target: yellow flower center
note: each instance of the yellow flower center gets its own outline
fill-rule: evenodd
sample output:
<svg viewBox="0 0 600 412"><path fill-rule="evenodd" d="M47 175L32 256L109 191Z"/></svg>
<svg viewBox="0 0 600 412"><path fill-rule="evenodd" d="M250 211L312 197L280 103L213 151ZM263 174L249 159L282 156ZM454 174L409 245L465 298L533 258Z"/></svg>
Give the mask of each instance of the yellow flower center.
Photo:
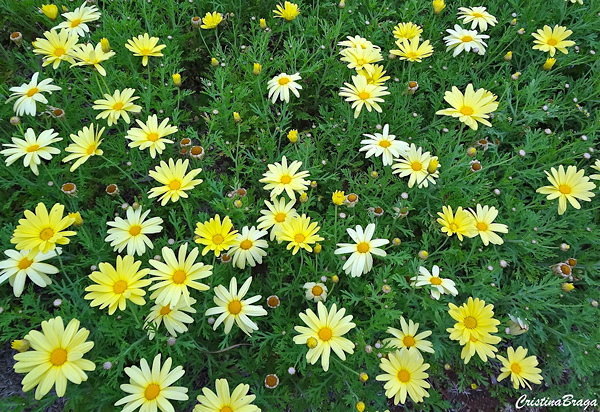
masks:
<svg viewBox="0 0 600 412"><path fill-rule="evenodd" d="M367 92L363 92L359 93L358 97L363 100L369 99L370 98L370 94Z"/></svg>
<svg viewBox="0 0 600 412"><path fill-rule="evenodd" d="M400 382L406 383L410 381L410 374L406 369L402 369L398 372L397 376Z"/></svg>
<svg viewBox="0 0 600 412"><path fill-rule="evenodd" d="M225 406L223 407L218 411L221 412L233 412L233 409L229 406Z"/></svg>
<svg viewBox="0 0 600 412"><path fill-rule="evenodd" d="M32 260L29 260L26 256L19 261L18 265L17 265L19 269L23 270L28 268L29 267L30 267L33 262Z"/></svg>
<svg viewBox="0 0 600 412"><path fill-rule="evenodd" d="M212 239L213 243L214 243L218 245L223 243L224 241L224 237L221 235L219 234L215 234Z"/></svg>
<svg viewBox="0 0 600 412"><path fill-rule="evenodd" d="M161 308L159 313L163 316L168 314L172 311L171 310L169 305L166 305Z"/></svg>
<svg viewBox="0 0 600 412"><path fill-rule="evenodd" d="M370 248L370 247L369 243L365 242L362 242L357 245L357 251L360 253L365 253L369 252Z"/></svg>
<svg viewBox="0 0 600 412"><path fill-rule="evenodd" d="M39 92L39 89L36 87L34 87L30 89L26 94L27 97L31 97Z"/></svg>
<svg viewBox="0 0 600 412"><path fill-rule="evenodd" d="M440 285L442 284L442 280L439 277L433 276L431 278L430 276L429 282L433 285Z"/></svg>
<svg viewBox="0 0 600 412"><path fill-rule="evenodd" d="M280 179L280 183L287 184L289 184L291 181L292 180L290 176L288 175L282 175Z"/></svg>
<svg viewBox="0 0 600 412"><path fill-rule="evenodd" d="M384 147L382 148L387 148L391 146L391 142L388 140L382 140L379 142L379 146Z"/></svg>
<svg viewBox="0 0 600 412"><path fill-rule="evenodd" d="M558 42L556 39L552 38L551 38L547 40L547 44L551 46L555 46Z"/></svg>
<svg viewBox="0 0 600 412"><path fill-rule="evenodd" d="M60 57L66 53L65 49L60 47L56 49L55 48L54 54L55 56Z"/></svg>
<svg viewBox="0 0 600 412"><path fill-rule="evenodd" d="M289 80L291 79L283 77L285 78L280 78L278 81L279 84L283 86L284 85L288 84L291 81Z"/></svg>
<svg viewBox="0 0 600 412"><path fill-rule="evenodd" d="M170 182L169 187L172 190L176 190L180 189L181 185L181 182L177 180L172 180L174 181Z"/></svg>
<svg viewBox="0 0 600 412"><path fill-rule="evenodd" d="M423 166L421 162L417 161L415 161L411 163L411 167L413 171L418 171L422 170Z"/></svg>
<svg viewBox="0 0 600 412"><path fill-rule="evenodd" d="M186 279L186 272L180 269L176 271L175 271L172 278L174 283L178 284L182 284Z"/></svg>
<svg viewBox="0 0 600 412"><path fill-rule="evenodd" d="M72 21L71 22L70 27L73 28L75 28L79 26L82 22L82 20L80 19L76 19Z"/></svg>
<svg viewBox="0 0 600 412"><path fill-rule="evenodd" d="M464 326L469 329L475 329L477 326L477 321L474 317L470 316L469 316L464 319Z"/></svg>
<svg viewBox="0 0 600 412"><path fill-rule="evenodd" d="M140 49L140 54L145 56L151 53L151 50L147 48L143 48L145 49Z"/></svg>
<svg viewBox="0 0 600 412"><path fill-rule="evenodd" d="M481 231L487 231L488 229L488 225L486 223L482 222L478 222L476 225L476 228Z"/></svg>
<svg viewBox="0 0 600 412"><path fill-rule="evenodd" d="M314 296L320 296L323 292L323 290L321 286L315 285L312 289L311 291Z"/></svg>
<svg viewBox="0 0 600 412"><path fill-rule="evenodd" d="M274 217L274 220L279 223L280 223L284 222L286 218L286 214L282 212L278 212Z"/></svg>
<svg viewBox="0 0 600 412"><path fill-rule="evenodd" d="M403 338L403 343L406 347L410 347L414 346L416 342L413 336L408 335Z"/></svg>
<svg viewBox="0 0 600 412"><path fill-rule="evenodd" d="M415 52L411 52L413 51L406 53L406 57L410 59L416 59L418 56L419 55Z"/></svg>
<svg viewBox="0 0 600 412"><path fill-rule="evenodd" d="M450 223L449 228L451 231L456 232L458 228L458 225L455 223Z"/></svg>
<svg viewBox="0 0 600 412"><path fill-rule="evenodd" d="M228 310L231 314L236 315L240 313L242 309L242 305L240 301L238 300L232 300L228 305Z"/></svg>
<svg viewBox="0 0 600 412"><path fill-rule="evenodd" d="M40 234L40 238L44 241L46 241L53 237L54 235L54 231L50 228L46 228L42 230Z"/></svg>
<svg viewBox="0 0 600 412"><path fill-rule="evenodd" d="M469 42L473 41L473 37L469 36L470 35L466 35L461 38L462 43L463 42Z"/></svg>
<svg viewBox="0 0 600 412"><path fill-rule="evenodd" d="M58 348L52 352L50 358L50 362L55 366L60 366L64 364L67 360L67 353L64 349L60 348Z"/></svg>
<svg viewBox="0 0 600 412"><path fill-rule="evenodd" d="M139 234L140 234L142 227L138 225L132 225L129 230L129 234L132 236L136 236Z"/></svg>
<svg viewBox="0 0 600 412"><path fill-rule="evenodd" d="M253 246L253 242L250 240L246 239L240 243L240 248L244 250L248 250L249 249Z"/></svg>
<svg viewBox="0 0 600 412"><path fill-rule="evenodd" d="M122 102L118 102L114 104L112 108L114 109L112 110L120 110L124 107L124 103Z"/></svg>
<svg viewBox="0 0 600 412"><path fill-rule="evenodd" d="M319 338L323 341L329 341L332 337L332 330L328 327L324 327L320 329L318 333Z"/></svg>
<svg viewBox="0 0 600 412"><path fill-rule="evenodd" d="M127 282L123 280L118 280L113 286L113 290L115 294L122 294L127 288Z"/></svg>
<svg viewBox="0 0 600 412"><path fill-rule="evenodd" d="M559 187L559 191L563 194L570 194L572 191L571 187L567 185L560 185Z"/></svg>
<svg viewBox="0 0 600 412"><path fill-rule="evenodd" d="M294 241L298 243L302 243L306 239L304 235L302 234L296 234L294 237Z"/></svg>
<svg viewBox="0 0 600 412"><path fill-rule="evenodd" d="M473 12L472 15L472 17L476 18L480 18L484 17L483 14L477 12Z"/></svg>
<svg viewBox="0 0 600 412"><path fill-rule="evenodd" d="M147 135L147 140L154 142L158 140L159 139L159 135L157 133L153 132Z"/></svg>
<svg viewBox="0 0 600 412"><path fill-rule="evenodd" d="M362 59L359 59L356 61L357 65L361 66L367 63L366 60L361 58Z"/></svg>
<svg viewBox="0 0 600 412"><path fill-rule="evenodd" d="M513 373L519 374L521 372L521 368L519 364L515 362L511 364L511 369Z"/></svg>
<svg viewBox="0 0 600 412"><path fill-rule="evenodd" d="M89 155L92 155L96 150L96 144L93 144L89 146L86 152L88 156Z"/></svg>
<svg viewBox="0 0 600 412"><path fill-rule="evenodd" d="M34 152L38 150L40 146L37 144L35 144L30 146L25 150L30 153L33 152Z"/></svg>
<svg viewBox="0 0 600 412"><path fill-rule="evenodd" d="M473 108L472 108L468 106L464 106L458 111L464 115L468 116L472 115L474 111Z"/></svg>
<svg viewBox="0 0 600 412"><path fill-rule="evenodd" d="M152 383L146 389L144 393L145 398L148 400L153 400L158 397L158 396L160 392L160 387L158 384Z"/></svg>

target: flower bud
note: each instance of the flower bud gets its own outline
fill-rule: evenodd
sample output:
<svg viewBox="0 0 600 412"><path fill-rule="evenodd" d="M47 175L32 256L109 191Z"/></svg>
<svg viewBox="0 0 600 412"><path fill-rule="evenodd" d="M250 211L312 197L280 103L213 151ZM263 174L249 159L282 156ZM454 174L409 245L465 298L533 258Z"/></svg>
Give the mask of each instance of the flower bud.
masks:
<svg viewBox="0 0 600 412"><path fill-rule="evenodd" d="M322 245L319 243L317 243L313 249L315 254L320 254L322 250Z"/></svg>
<svg viewBox="0 0 600 412"><path fill-rule="evenodd" d="M288 140L292 143L296 143L298 139L298 131L295 129L291 129L293 130L290 130L287 136Z"/></svg>
<svg viewBox="0 0 600 412"><path fill-rule="evenodd" d="M360 401L356 403L355 407L358 412L364 412L366 406L364 402L362 401Z"/></svg>
<svg viewBox="0 0 600 412"><path fill-rule="evenodd" d="M202 24L202 20L200 17L196 16L194 16L193 18L192 16L191 22L192 26L199 29Z"/></svg>
<svg viewBox="0 0 600 412"><path fill-rule="evenodd" d="M48 5L43 5L41 6L41 10L46 17L53 21L57 19L58 13L58 7L54 4L46 4Z"/></svg>
<svg viewBox="0 0 600 412"><path fill-rule="evenodd" d="M434 174L437 169L439 165L439 163L438 158L434 156L435 157L432 157L427 168L427 172L430 174Z"/></svg>
<svg viewBox="0 0 600 412"><path fill-rule="evenodd" d="M267 27L266 21L263 17L263 19L260 19L260 28L263 30L265 30Z"/></svg>
<svg viewBox="0 0 600 412"><path fill-rule="evenodd" d="M512 59L512 51L510 51L505 54L504 59L506 61L511 61Z"/></svg>
<svg viewBox="0 0 600 412"><path fill-rule="evenodd" d="M436 14L440 14L442 10L446 7L444 0L433 0L432 4L434 13Z"/></svg>
<svg viewBox="0 0 600 412"><path fill-rule="evenodd" d="M561 285L561 289L565 292L569 292L571 291L576 287L574 287L573 283L564 283Z"/></svg>
<svg viewBox="0 0 600 412"><path fill-rule="evenodd" d="M515 26L517 22L517 19L515 18L511 20L510 24L511 26Z"/></svg>
<svg viewBox="0 0 600 412"><path fill-rule="evenodd" d="M83 225L83 223L84 223L82 218L80 212L78 212L68 213L68 217L73 218L75 219L73 223L74 226L79 227Z"/></svg>
<svg viewBox="0 0 600 412"><path fill-rule="evenodd" d="M313 337L309 337L306 343L306 344L309 349L312 349L316 347L317 345L317 340Z"/></svg>
<svg viewBox="0 0 600 412"><path fill-rule="evenodd" d="M359 379L361 382L365 382L367 381L369 377L368 377L367 373L363 372L362 371L359 375Z"/></svg>
<svg viewBox="0 0 600 412"><path fill-rule="evenodd" d="M339 281L339 277L337 275L333 275L331 278L331 281L334 283L338 283Z"/></svg>
<svg viewBox="0 0 600 412"><path fill-rule="evenodd" d="M238 112L233 112L233 116L234 120L236 123L240 123L242 120L242 119L239 114Z"/></svg>
<svg viewBox="0 0 600 412"><path fill-rule="evenodd" d="M299 198L299 201L302 203L306 203L308 200L308 194L307 196L306 192L305 192L301 193L301 194Z"/></svg>
<svg viewBox="0 0 600 412"><path fill-rule="evenodd" d="M472 147L469 147L466 151L467 156L472 157L476 156L477 152L476 148Z"/></svg>
<svg viewBox="0 0 600 412"><path fill-rule="evenodd" d="M176 73L172 75L173 82L175 86L180 87L181 87L182 83L181 79L181 75L178 73Z"/></svg>
<svg viewBox="0 0 600 412"><path fill-rule="evenodd" d="M21 33L19 32L12 32L10 36L10 40L14 42L17 46L21 46L23 41L23 38Z"/></svg>
<svg viewBox="0 0 600 412"><path fill-rule="evenodd" d="M428 258L429 254L427 251L423 250L422 250L418 252L418 257L423 260L426 260Z"/></svg>
<svg viewBox="0 0 600 412"><path fill-rule="evenodd" d="M11 345L12 349L14 349L21 353L26 351L30 349L30 344L28 340L23 339L21 340L16 340L12 341Z"/></svg>
<svg viewBox="0 0 600 412"><path fill-rule="evenodd" d="M243 202L241 200L237 199L233 203L236 208L241 208L243 206Z"/></svg>
<svg viewBox="0 0 600 412"><path fill-rule="evenodd" d="M515 73L511 75L512 80L517 80L521 74L521 72L515 72Z"/></svg>
<svg viewBox="0 0 600 412"><path fill-rule="evenodd" d="M219 61L217 59L213 57L211 60L211 65L214 67L219 65Z"/></svg>
<svg viewBox="0 0 600 412"><path fill-rule="evenodd" d="M262 69L262 68L261 64L257 63L254 63L253 66L253 74L257 76L261 73Z"/></svg>
<svg viewBox="0 0 600 412"><path fill-rule="evenodd" d="M109 53L112 50L108 39L106 38L102 38L100 42L101 44L102 51L105 53Z"/></svg>
<svg viewBox="0 0 600 412"><path fill-rule="evenodd" d="M543 66L543 70L547 71L551 70L554 65L556 61L556 59L554 58L548 58L544 64Z"/></svg>
<svg viewBox="0 0 600 412"><path fill-rule="evenodd" d="M14 116L10 118L10 123L15 126L18 126L20 123L20 118L16 116Z"/></svg>

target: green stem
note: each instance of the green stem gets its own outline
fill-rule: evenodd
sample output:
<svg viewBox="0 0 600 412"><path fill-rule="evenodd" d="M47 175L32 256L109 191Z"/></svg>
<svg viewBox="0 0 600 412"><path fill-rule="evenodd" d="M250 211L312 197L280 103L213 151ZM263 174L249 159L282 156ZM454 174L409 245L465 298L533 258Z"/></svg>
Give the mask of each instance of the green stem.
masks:
<svg viewBox="0 0 600 412"><path fill-rule="evenodd" d="M235 157L236 177L236 182L240 183L239 182L239 161L240 141L241 127L238 123L237 128L237 140Z"/></svg>
<svg viewBox="0 0 600 412"><path fill-rule="evenodd" d="M117 168L124 175L128 177L128 178L135 186L140 192L143 195L144 191L133 178L118 165L108 157L103 157L107 163L108 163Z"/></svg>

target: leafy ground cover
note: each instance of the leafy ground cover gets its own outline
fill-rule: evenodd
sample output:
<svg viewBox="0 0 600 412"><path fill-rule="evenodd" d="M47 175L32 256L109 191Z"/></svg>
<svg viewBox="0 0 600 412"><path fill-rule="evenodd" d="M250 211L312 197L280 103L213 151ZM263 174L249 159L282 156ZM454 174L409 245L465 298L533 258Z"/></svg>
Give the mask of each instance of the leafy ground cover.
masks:
<svg viewBox="0 0 600 412"><path fill-rule="evenodd" d="M559 399L565 394L598 402L599 300L598 111L600 65L597 58L600 4L591 0L422 2L363 1L278 3L274 1L57 1L56 7L33 0L0 0L0 93L1 191L0 329L4 345L2 369L9 382L22 382L24 393L9 385L2 386L2 405L10 410L189 410L218 412L291 411L503 410L521 397Z"/></svg>

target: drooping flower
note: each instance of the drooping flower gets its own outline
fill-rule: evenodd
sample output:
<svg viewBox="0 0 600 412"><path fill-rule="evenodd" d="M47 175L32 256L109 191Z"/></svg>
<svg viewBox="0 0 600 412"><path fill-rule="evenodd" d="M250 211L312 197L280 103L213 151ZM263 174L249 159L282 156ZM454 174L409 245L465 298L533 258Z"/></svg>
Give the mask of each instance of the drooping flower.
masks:
<svg viewBox="0 0 600 412"><path fill-rule="evenodd" d="M351 48L353 49L359 47L364 49L371 48L379 50L379 47L374 44L368 40L358 35L354 36L356 37L347 36L347 40L342 41L337 44L346 48ZM342 49L340 52L340 54L344 55L345 51Z"/></svg>
<svg viewBox="0 0 600 412"><path fill-rule="evenodd" d="M140 35L129 40L125 47L129 50L136 56L142 56L142 64L145 68L148 62L148 58L151 56L156 57L160 57L164 55L160 51L166 47L166 45L157 45L159 38L155 37L149 37L148 33L144 33L144 35Z"/></svg>
<svg viewBox="0 0 600 412"><path fill-rule="evenodd" d="M345 272L353 277L358 277L369 272L373 266L373 254L382 257L386 256L386 252L379 247L389 243L389 239L372 239L375 229L375 223L369 223L363 232L361 225L357 225L355 229L348 228L347 231L350 236L356 243L352 244L342 243L336 245L340 248L335 250L334 254L339 254L352 253L345 263L343 268Z"/></svg>
<svg viewBox="0 0 600 412"><path fill-rule="evenodd" d="M527 386L530 390L532 389L528 381L530 381L535 384L541 384L543 378L540 373L541 369L537 368L538 364L538 359L534 356L526 357L528 350L520 346L519 346L516 351L511 346L507 350L508 359L498 355L497 357L502 363L501 373L498 377L497 381L501 381L507 377L510 376L514 388L517 389Z"/></svg>
<svg viewBox="0 0 600 412"><path fill-rule="evenodd" d="M435 179L439 177L439 173L437 170L440 164L436 164L432 171L429 170L429 166L436 158L431 156L428 151L423 153L421 147L417 148L412 142L409 149L402 153L401 152L402 159L395 159L396 163L392 164L393 174L398 174L402 177L410 176L409 177L408 187L411 188L417 183L419 188L424 187L428 187L429 183L436 184Z"/></svg>
<svg viewBox="0 0 600 412"><path fill-rule="evenodd" d="M344 316L346 312L345 307L338 310L336 304L333 304L329 310L325 306L320 300L317 305L318 317L311 309L307 309L305 313L299 313L301 320L309 327L299 326L293 328L300 334L293 337L294 343L306 345L310 339L316 341L315 346L309 349L306 355L307 362L314 365L320 357L321 359L321 365L326 373L329 368L331 350L342 360L346 359L345 353L353 354L354 344L349 339L342 337L357 325L351 321L353 317L352 315Z"/></svg>
<svg viewBox="0 0 600 412"><path fill-rule="evenodd" d="M70 66L83 66L88 65L93 67L101 76L106 76L106 71L100 63L107 60L116 54L112 51L104 52L101 43L96 44L95 48L92 44L78 44L74 46L71 52L71 56L77 61Z"/></svg>
<svg viewBox="0 0 600 412"><path fill-rule="evenodd" d="M289 102L290 90L296 97L300 97L298 90L302 90L302 86L295 81L302 79L299 73L289 75L286 73L282 73L268 81L267 88L268 86L268 96L274 104L279 99L286 102Z"/></svg>
<svg viewBox="0 0 600 412"><path fill-rule="evenodd" d="M14 297L20 297L23 292L27 278L40 287L45 287L52 283L52 279L46 275L58 273L58 269L54 266L43 262L57 256L56 251L52 250L46 253L41 253L37 250L7 250L3 253L9 258L0 262L0 284L8 280L13 289Z"/></svg>
<svg viewBox="0 0 600 412"><path fill-rule="evenodd" d="M146 245L152 250L153 244L150 240L147 235L161 232L163 220L159 217L155 217L145 220L149 214L150 210L145 211L142 215L142 206L135 211L131 206L126 213L126 219L116 216L115 221L107 222L107 225L111 227L108 231L108 235L105 239L106 242L110 242L114 249L120 253L123 249L127 248L127 255L143 255L146 250Z"/></svg>
<svg viewBox="0 0 600 412"><path fill-rule="evenodd" d="M386 382L384 386L388 398L394 398L394 405L400 403L405 404L407 395L416 403L423 401L425 397L429 397L429 393L425 390L431 387L429 383L425 381L429 376L425 371L430 367L416 349L408 349L402 348L387 355L389 359L381 358L380 368L387 373L376 376L376 380Z"/></svg>
<svg viewBox="0 0 600 412"><path fill-rule="evenodd" d="M352 102L352 109L355 109L354 118L357 118L361 111L363 106L364 105L370 113L374 109L381 114L382 110L378 103L379 102L385 102L380 96L391 94L387 91L387 87L374 84L369 84L366 77L361 75L352 76L353 84L344 83L346 87L341 87L339 94L340 96L345 97L347 102Z"/></svg>
<svg viewBox="0 0 600 412"><path fill-rule="evenodd" d="M347 48L340 51L342 55L341 61L349 63L347 66L349 69L362 70L366 65L375 63L384 60L379 49L371 48L363 48L359 46L355 48Z"/></svg>
<svg viewBox="0 0 600 412"><path fill-rule="evenodd" d="M171 158L168 163L162 161L155 169L149 171L149 175L164 186L152 188L149 192L148 198L152 198L160 196L161 206L166 205L169 201L177 202L180 197L188 198L187 190L191 190L197 185L204 181L201 179L193 179L203 170L200 168L191 170L186 174L189 160L178 159L176 163Z"/></svg>
<svg viewBox="0 0 600 412"><path fill-rule="evenodd" d="M430 331L425 331L418 334L417 333L419 327L419 323L415 323L411 320L407 323L403 316L400 316L401 330L390 327L388 327L387 332L395 337L392 338L387 338L382 341L397 349L405 348L407 349L414 348L422 352L435 353L431 343L425 339L433 333Z"/></svg>
<svg viewBox="0 0 600 412"><path fill-rule="evenodd" d="M366 64L361 70L358 70L358 74L363 75L367 80L367 84L372 84L378 86L383 86L386 81L390 79L390 76L385 76L386 72L381 65Z"/></svg>
<svg viewBox="0 0 600 412"><path fill-rule="evenodd" d="M310 244L312 244L325 239L316 234L320 229L317 222L310 222L310 217L308 217L304 214L292 218L288 221L284 221L281 226L280 230L277 234L277 239L280 241L286 241L290 242L285 249L289 250L293 248L292 254L294 255L298 252L299 248L303 248L309 252L313 252Z"/></svg>
<svg viewBox="0 0 600 412"><path fill-rule="evenodd" d="M212 14L209 12L206 13L205 17L202 18L202 23L203 23L200 27L207 30L214 29L220 24L223 19L223 18L222 14L215 11Z"/></svg>
<svg viewBox="0 0 600 412"><path fill-rule="evenodd" d="M419 26L410 22L406 23L400 23L395 26L393 30L393 34L395 38L401 42L404 40L411 40L416 38L418 39L422 32L422 28Z"/></svg>
<svg viewBox="0 0 600 412"><path fill-rule="evenodd" d="M577 199L588 201L596 195L591 190L595 189L596 185L590 181L590 177L584 176L584 170L577 170L576 166L568 166L566 173L562 164L558 169L551 167L551 174L544 170L551 185L538 188L536 192L547 195L547 200L559 199L558 214L563 215L567 208L567 200L575 209L580 209L581 206Z"/></svg>
<svg viewBox="0 0 600 412"><path fill-rule="evenodd" d="M486 305L486 302L477 298L469 297L468 301L459 307L449 302L449 315L458 322L453 327L446 330L450 333L450 340L458 340L461 345L465 345L469 341L471 336L480 341L488 342L490 336L498 331L496 326L500 324L499 320L494 319L493 304Z"/></svg>
<svg viewBox="0 0 600 412"><path fill-rule="evenodd" d="M262 215L257 221L259 230L271 228L270 237L270 241L274 240L283 223L288 221L293 218L298 216L297 211L292 207L296 204L295 200L291 200L286 204L285 198L274 198L272 203L266 200L264 202L268 209L259 211Z"/></svg>
<svg viewBox="0 0 600 412"><path fill-rule="evenodd" d="M400 140L395 140L396 135L389 135L389 124L385 124L383 128L383 133L362 134L370 139L361 140L360 144L365 145L358 150L361 151L366 151L365 157L368 158L374 155L377 157L381 156L383 161L383 166L392 165L393 163L393 159L406 153L409 149L408 143Z"/></svg>
<svg viewBox="0 0 600 412"><path fill-rule="evenodd" d="M600 172L600 159L597 159L595 162L591 167L592 168L599 172ZM590 175L589 178L595 180L600 180L600 174L593 174L595 175Z"/></svg>
<svg viewBox="0 0 600 412"><path fill-rule="evenodd" d="M31 44L34 46L33 53L45 56L44 57L42 67L45 67L51 64L53 65L53 69L57 69L62 61L66 61L70 63L75 63L74 58L70 55L74 46L78 43L78 36L72 32L62 29L59 34L54 28L53 30L44 32L44 38L38 38Z"/></svg>
<svg viewBox="0 0 600 412"><path fill-rule="evenodd" d="M236 278L232 277L229 287L229 290L222 285L219 285L213 289L215 293L214 301L217 306L209 309L205 312L205 316L219 315L213 326L214 331L222 323L224 323L224 331L227 335L231 330L235 322L245 334L250 335L254 330L258 330L257 324L250 319L249 316L266 316L268 312L261 306L251 305L261 299L261 295L257 295L247 299L243 299L248 292L253 278L249 277L238 291Z"/></svg>
<svg viewBox="0 0 600 412"><path fill-rule="evenodd" d="M100 18L101 14L95 5L87 6L85 1L83 4L71 12L66 12L61 15L67 20L54 27L58 29L64 29L69 32L72 32L80 37L84 37L90 31L88 25L86 24L97 20Z"/></svg>
<svg viewBox="0 0 600 412"><path fill-rule="evenodd" d="M478 32L474 30L467 30L458 25L454 25L454 30L450 29L445 30L451 35L444 37L448 51L454 48L453 57L454 57L461 53L464 49L467 53L476 48L479 55L484 55L487 44L483 41L489 38L489 35L478 34Z"/></svg>
<svg viewBox="0 0 600 412"><path fill-rule="evenodd" d="M141 112L141 106L132 103L140 97L136 96L133 96L135 89L127 88L122 91L116 89L112 96L108 94L104 94L104 99L99 99L94 101L93 110L101 110L103 111L96 116L96 119L107 119L108 125L109 126L116 124L119 118L122 116L126 123L130 124L130 118L127 112L136 113Z"/></svg>
<svg viewBox="0 0 600 412"><path fill-rule="evenodd" d="M193 412L261 412L260 408L251 404L257 396L248 394L250 386L246 384L239 384L231 394L227 379L216 379L215 383L216 393L207 387L202 388L203 395L198 395L197 398L199 404L195 406Z"/></svg>
<svg viewBox="0 0 600 412"><path fill-rule="evenodd" d="M300 11L297 4L289 2L290 1L285 1L283 8L279 3L277 6L277 10L273 10L276 18L282 18L289 22L295 19L300 13Z"/></svg>
<svg viewBox="0 0 600 412"><path fill-rule="evenodd" d="M567 46L568 47L575 45L575 42L570 40L564 40L574 32L568 30L563 26L556 25L552 28L546 24L542 29L538 29L536 33L532 33L532 35L535 39L533 49L537 49L543 52L549 52L550 57L554 57L557 50L564 54L568 54Z"/></svg>
<svg viewBox="0 0 600 412"><path fill-rule="evenodd" d="M71 240L67 237L77 234L73 231L64 231L76 220L67 216L63 217L64 209L64 205L56 203L48 214L45 204L39 202L35 209L35 214L27 209L24 213L25 219L20 219L11 239L11 243L16 244L16 250L39 250L43 255L56 248L56 244L63 245L68 244Z"/></svg>
<svg viewBox="0 0 600 412"><path fill-rule="evenodd" d="M501 340L501 338L496 336L490 335L486 336L485 340L479 340L472 334L469 339L463 347L461 353L461 357L464 361L464 365L468 364L472 357L477 353L477 354L483 362L487 362L488 358L495 358L498 350L494 345L498 344Z"/></svg>
<svg viewBox="0 0 600 412"><path fill-rule="evenodd" d="M24 140L13 136L12 143L2 144L9 148L0 151L1 155L8 156L5 160L7 166L9 166L19 159L24 156L23 161L23 165L30 168L35 175L39 175L38 165L42 163L40 159L50 160L54 154L60 154L60 149L50 146L52 144L64 140L60 137L56 137L59 133L54 133L54 129L45 130L36 137L33 128L28 128L24 135Z"/></svg>
<svg viewBox="0 0 600 412"><path fill-rule="evenodd" d="M233 229L233 225L229 217L230 216L225 216L222 222L218 213L215 217L203 223L198 223L194 233L199 237L195 241L198 243L205 245L205 247L202 252L203 256L207 254L211 249L215 254L218 258L222 251L226 251L232 246L238 231Z"/></svg>
<svg viewBox="0 0 600 412"><path fill-rule="evenodd" d="M58 6L54 4L44 4L46 5L42 5L40 9L44 15L53 21L57 19L58 13Z"/></svg>
<svg viewBox="0 0 600 412"><path fill-rule="evenodd" d="M257 230L253 225L250 229L248 226L244 226L241 233L238 233L228 253L232 258L232 264L243 270L247 263L249 266L254 267L258 264L262 264L262 258L268 254L264 249L268 248L268 244L266 240L260 239L268 233L266 230Z"/></svg>
<svg viewBox="0 0 600 412"><path fill-rule="evenodd" d="M497 96L490 92L482 88L475 91L472 84L468 83L464 96L456 86L452 86L452 91L445 91L444 99L453 107L451 108L439 110L435 114L456 117L462 122L474 130L478 130L478 122L491 127L491 123L487 120L490 116L489 114L495 111L498 107Z"/></svg>
<svg viewBox="0 0 600 412"><path fill-rule="evenodd" d="M105 129L104 127L100 130L96 127L95 131L93 122L89 127L83 127L83 129L77 132L77 135L71 134L70 136L73 141L64 151L71 153L61 161L64 162L68 162L74 159L77 159L75 163L71 166L70 171L72 172L77 169L80 165L84 163L92 156L101 156L104 152L98 148L102 141L101 136Z"/></svg>
<svg viewBox="0 0 600 412"><path fill-rule="evenodd" d="M164 119L159 126L157 115L153 115L149 116L146 123L144 123L138 119L135 120L141 128L130 128L126 137L126 138L130 140L129 147L138 147L141 151L149 148L150 156L154 159L157 153L162 154L166 147L165 143L174 144L173 140L165 139L166 136L176 133L178 129L177 127L169 124L169 118Z"/></svg>
<svg viewBox="0 0 600 412"><path fill-rule="evenodd" d="M449 236L456 234L459 240L463 241L463 235L469 237L474 237L478 235L478 231L475 226L475 221L472 214L464 210L459 206L454 215L451 206L443 206L443 212L438 212L438 216L441 216L436 221L442 226L441 231Z"/></svg>
<svg viewBox="0 0 600 412"><path fill-rule="evenodd" d="M419 44L419 38L418 36L410 40L402 40L404 41L397 40L396 44L400 50L390 50L391 54L399 56L401 60L407 60L413 62L422 62L422 59L431 56L433 53L433 48L430 44L429 40L424 41L422 44Z"/></svg>
<svg viewBox="0 0 600 412"><path fill-rule="evenodd" d="M302 193L306 191L310 182L304 178L309 176L309 172L305 171L297 172L303 163L297 160L288 165L286 156L283 156L281 163L269 164L267 172L263 173L263 178L258 181L267 185L263 186L265 190L271 190L270 198L272 199L279 195L285 190L290 199L295 201L296 197L295 192Z"/></svg>
<svg viewBox="0 0 600 412"><path fill-rule="evenodd" d="M322 283L308 282L303 285L303 287L306 291L306 299L315 302L320 302L318 301L324 302L326 301L328 289L326 285Z"/></svg>
<svg viewBox="0 0 600 412"><path fill-rule="evenodd" d="M485 206L482 207L480 204L477 204L476 211L470 209L470 211L473 216L475 221L474 223L479 235L486 247L490 243L500 245L504 243L503 239L494 232L504 233L508 233L508 229L507 225L492 222L498 216L498 211L495 207Z"/></svg>
<svg viewBox="0 0 600 412"><path fill-rule="evenodd" d="M181 299L178 304L173 307L169 305L161 305L157 304L152 307L149 314L145 320L144 327L147 331L149 340L153 340L155 336L155 331L160 327L161 323L164 324L169 334L173 337L177 337L177 335L188 331L187 324L192 324L194 320L188 313L195 314L196 310L192 306L197 302L194 298L190 298L189 304Z"/></svg>
<svg viewBox="0 0 600 412"><path fill-rule="evenodd" d="M486 11L486 7L473 7L469 8L465 7L459 7L458 19L464 19L463 22L466 23L471 23L471 29L475 29L478 25L481 31L484 32L488 29L488 24L491 26L495 26L498 22L496 18L492 15Z"/></svg>
<svg viewBox="0 0 600 412"><path fill-rule="evenodd" d="M36 101L47 105L48 101L42 93L46 92L50 94L54 91L62 90L60 86L52 85L53 79L49 78L45 79L38 83L39 72L35 72L32 77L30 83L25 83L17 87L12 87L9 89L12 93L10 98L6 100L5 104L15 99L17 99L12 107L18 117L24 114L35 116L37 111Z"/></svg>
<svg viewBox="0 0 600 412"><path fill-rule="evenodd" d="M453 280L439 277L439 266L435 265L432 267L431 274L425 267L421 266L419 268L419 275L415 276L410 279L412 281L411 286L418 288L428 285L431 285L431 295L432 299L440 300L440 294L450 294L456 296L458 293Z"/></svg>

